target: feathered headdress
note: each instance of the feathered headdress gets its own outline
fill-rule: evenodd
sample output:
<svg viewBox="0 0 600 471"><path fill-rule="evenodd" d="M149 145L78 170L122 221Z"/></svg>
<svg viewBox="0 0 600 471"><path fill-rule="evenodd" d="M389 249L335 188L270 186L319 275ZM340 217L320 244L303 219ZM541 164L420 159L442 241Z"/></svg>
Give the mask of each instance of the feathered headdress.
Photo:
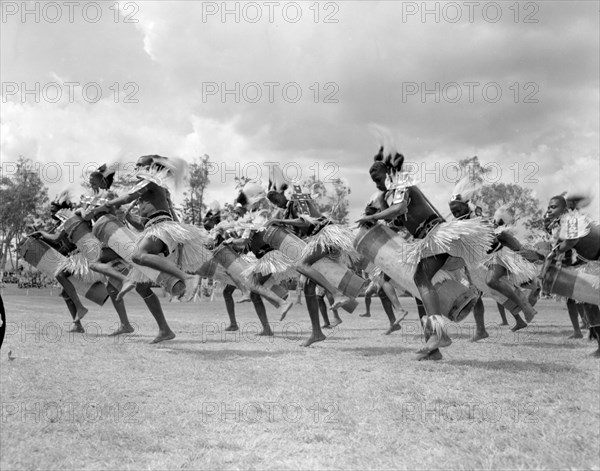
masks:
<svg viewBox="0 0 600 471"><path fill-rule="evenodd" d="M263 199L267 196L266 192L262 184L257 182L249 182L244 185L235 201L237 207L246 207L251 206Z"/></svg>
<svg viewBox="0 0 600 471"><path fill-rule="evenodd" d="M171 186L177 189L181 186L185 179L186 175L186 171L188 166L186 161L182 159L174 157L169 158L158 155L147 155L139 158L136 163L136 167L134 173L136 177L151 181L164 188Z"/></svg>
<svg viewBox="0 0 600 471"><path fill-rule="evenodd" d="M591 203L593 198L589 189L587 190L578 189L576 190L572 190L563 195L567 203L567 206L571 209L582 209L586 207Z"/></svg>
<svg viewBox="0 0 600 471"><path fill-rule="evenodd" d="M107 189L109 189L112 185L116 171L116 168L108 168L107 164L103 164L90 174L90 178L96 176L102 178L106 183Z"/></svg>
<svg viewBox="0 0 600 471"><path fill-rule="evenodd" d="M514 217L513 213L512 208L509 204L505 204L497 209L495 213L493 218L495 224L499 226L504 225L510 225L514 223Z"/></svg>
<svg viewBox="0 0 600 471"><path fill-rule="evenodd" d="M475 194L480 188L480 184L472 179L467 175L458 181L452 193L450 201L458 201L466 203L469 203Z"/></svg>
<svg viewBox="0 0 600 471"><path fill-rule="evenodd" d="M73 206L71 195L71 190L68 188L59 193L52 202L52 204L57 206L64 207L69 207Z"/></svg>
<svg viewBox="0 0 600 471"><path fill-rule="evenodd" d="M379 161L383 162L390 171L395 172L400 171L404 162L404 156L398 152L390 130L382 126L375 124L370 124L369 127L371 131L376 137L380 146L378 153L374 157L374 161L378 162Z"/></svg>

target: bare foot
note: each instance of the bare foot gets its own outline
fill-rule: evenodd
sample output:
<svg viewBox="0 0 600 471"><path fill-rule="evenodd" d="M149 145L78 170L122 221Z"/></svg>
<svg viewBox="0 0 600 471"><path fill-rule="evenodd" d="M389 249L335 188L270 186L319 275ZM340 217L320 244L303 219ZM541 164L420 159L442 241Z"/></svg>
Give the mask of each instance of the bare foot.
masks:
<svg viewBox="0 0 600 471"><path fill-rule="evenodd" d="M398 325L399 326L401 322L405 319L408 314L408 311L404 310L401 310L400 312L401 316L394 322L394 325Z"/></svg>
<svg viewBox="0 0 600 471"><path fill-rule="evenodd" d="M126 325L120 324L119 328L113 332L107 335L110 336L115 336L128 333L132 333L134 332L134 328L129 324Z"/></svg>
<svg viewBox="0 0 600 471"><path fill-rule="evenodd" d="M371 317L370 313L365 313L360 315L358 316L360 317Z"/></svg>
<svg viewBox="0 0 600 471"><path fill-rule="evenodd" d="M333 323L332 321L331 326L332 328L337 326L341 324L342 322L341 318L337 317L339 318L334 318Z"/></svg>
<svg viewBox="0 0 600 471"><path fill-rule="evenodd" d="M124 281L122 286L121 289L117 295L116 300L121 302L123 298L126 293L134 289L135 289L136 285L135 282L129 280L125 280L127 281Z"/></svg>
<svg viewBox="0 0 600 471"><path fill-rule="evenodd" d="M274 335L273 332L269 326L264 326L262 332L261 332L257 335L262 336L272 336Z"/></svg>
<svg viewBox="0 0 600 471"><path fill-rule="evenodd" d="M239 329L238 325L236 324L232 324L225 328L225 331L238 331Z"/></svg>
<svg viewBox="0 0 600 471"><path fill-rule="evenodd" d="M343 307L352 300L351 298L341 295L343 296L338 296L334 298L334 302L331 306L330 308L331 310L335 310Z"/></svg>
<svg viewBox="0 0 600 471"><path fill-rule="evenodd" d="M320 333L322 334L312 334L306 341L301 344L301 346L307 347L315 343L320 341L324 341L326 338L325 334Z"/></svg>
<svg viewBox="0 0 600 471"><path fill-rule="evenodd" d="M290 310L293 306L293 302L286 302L279 308L280 316L280 321L283 321Z"/></svg>
<svg viewBox="0 0 600 471"><path fill-rule="evenodd" d="M337 306L335 301L333 305L329 308L333 311L338 309L341 308L345 310L345 311L349 313L353 313L356 308L357 308L359 303L358 302L355 298L351 298L343 297L347 299L346 301L341 303L341 305Z"/></svg>
<svg viewBox="0 0 600 471"><path fill-rule="evenodd" d="M77 333L85 333L85 331L80 321L74 321L73 324L72 328L68 331L70 332Z"/></svg>
<svg viewBox="0 0 600 471"><path fill-rule="evenodd" d="M583 338L583 336L581 332L575 332L570 336L569 335L568 339L579 339Z"/></svg>
<svg viewBox="0 0 600 471"><path fill-rule="evenodd" d="M242 297L238 300L237 299L236 303L240 303L251 302L251 292L247 291L246 291L242 293Z"/></svg>
<svg viewBox="0 0 600 471"><path fill-rule="evenodd" d="M392 324L391 324L389 328L385 333L385 335L389 335L394 332L397 331L401 330L401 326L398 324L394 323Z"/></svg>
<svg viewBox="0 0 600 471"><path fill-rule="evenodd" d="M74 320L74 322L80 322L85 316L89 311L88 309L82 306L78 311L77 309L77 314Z"/></svg>
<svg viewBox="0 0 600 471"><path fill-rule="evenodd" d="M194 297L199 287L200 279L200 275L192 275L184 280L185 285L185 289L184 294L180 295L179 299L184 302L190 302Z"/></svg>
<svg viewBox="0 0 600 471"><path fill-rule="evenodd" d="M472 342L476 342L478 341L489 337L489 335L485 329L484 328L482 329L477 329L475 334L473 338L471 340Z"/></svg>
<svg viewBox="0 0 600 471"><path fill-rule="evenodd" d="M528 326L527 325L519 315L515 316L516 323L515 326L510 330L513 332L515 332L524 328Z"/></svg>
<svg viewBox="0 0 600 471"><path fill-rule="evenodd" d="M160 332L159 330L159 335L154 339L149 343L151 344L155 344L164 341L170 340L175 338L176 337L175 333L173 333L169 328L169 330L165 332Z"/></svg>
<svg viewBox="0 0 600 471"><path fill-rule="evenodd" d="M597 350L590 355L591 357L596 358L600 358L600 348L597 349L599 350Z"/></svg>
<svg viewBox="0 0 600 471"><path fill-rule="evenodd" d="M328 323L321 326L323 327L320 328L326 329L330 329L332 328L331 324Z"/></svg>
<svg viewBox="0 0 600 471"><path fill-rule="evenodd" d="M506 321L504 321L498 325L502 326L507 326L510 324Z"/></svg>

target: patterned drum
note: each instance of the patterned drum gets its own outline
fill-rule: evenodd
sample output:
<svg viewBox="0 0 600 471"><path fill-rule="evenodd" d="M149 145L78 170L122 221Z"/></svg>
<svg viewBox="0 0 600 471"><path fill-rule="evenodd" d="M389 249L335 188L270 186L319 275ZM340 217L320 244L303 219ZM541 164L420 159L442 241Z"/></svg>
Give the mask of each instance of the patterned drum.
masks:
<svg viewBox="0 0 600 471"><path fill-rule="evenodd" d="M61 254L46 243L40 240L33 238L27 238L21 246L19 250L22 258L41 272L47 276L54 278L58 268L67 258ZM100 281L92 282L87 282L70 277L69 280L74 286L77 291L91 301L101 306L103 305L108 297L108 293L104 284Z"/></svg>
<svg viewBox="0 0 600 471"><path fill-rule="evenodd" d="M214 258L225 270L238 287L247 287L252 291L252 283L249 283L246 278L242 273L250 267L250 263L242 257L232 248L226 245L222 245L213 251ZM272 280L271 277L262 286L270 291L283 300L287 294L287 290Z"/></svg>
<svg viewBox="0 0 600 471"><path fill-rule="evenodd" d="M543 276L543 290L546 292L566 297L584 303L600 305L600 292L598 288L600 281L597 276L568 268L551 265Z"/></svg>
<svg viewBox="0 0 600 471"><path fill-rule="evenodd" d="M413 280L413 274L405 270L401 258L404 251L401 245L403 242L394 231L383 225L379 224L369 229L362 227L355 240L355 247L359 253L377 266L393 280L415 297L419 298L420 294ZM465 318L469 313L480 295L479 290L472 286L468 287L461 283L454 280L446 279L434 285L439 297L442 310L442 315L456 322ZM460 268L461 263L456 263L456 268Z"/></svg>
<svg viewBox="0 0 600 471"><path fill-rule="evenodd" d="M175 284L179 282L179 279L173 276L153 269L148 267L133 264L132 259L137 247L137 235L122 223L114 215L108 214L101 217L96 223L93 228L92 233L95 237L105 244L125 260L133 265L148 278L164 287L172 295Z"/></svg>
<svg viewBox="0 0 600 471"><path fill-rule="evenodd" d="M350 298L356 298L360 290L366 281L343 265L329 258L325 257L312 264L311 267L316 270L325 277L344 295ZM271 226L264 232L263 239L274 248L282 252L296 264L300 263L302 252L307 244L302 240L284 228L276 226ZM358 303L355 301L346 303L342 308L349 312L353 312ZM308 278L312 279L310 272L306 272L300 267L296 267L297 271Z"/></svg>

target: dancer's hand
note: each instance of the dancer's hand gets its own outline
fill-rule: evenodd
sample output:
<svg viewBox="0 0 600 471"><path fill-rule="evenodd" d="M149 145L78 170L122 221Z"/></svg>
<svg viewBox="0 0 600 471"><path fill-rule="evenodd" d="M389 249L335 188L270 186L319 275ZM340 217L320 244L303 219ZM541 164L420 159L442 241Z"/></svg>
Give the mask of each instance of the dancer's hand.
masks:
<svg viewBox="0 0 600 471"><path fill-rule="evenodd" d="M32 233L27 236L35 239L38 239L42 237L42 235L41 231L36 231Z"/></svg>
<svg viewBox="0 0 600 471"><path fill-rule="evenodd" d="M358 224L363 224L374 221L372 216L364 216L359 219L355 221Z"/></svg>

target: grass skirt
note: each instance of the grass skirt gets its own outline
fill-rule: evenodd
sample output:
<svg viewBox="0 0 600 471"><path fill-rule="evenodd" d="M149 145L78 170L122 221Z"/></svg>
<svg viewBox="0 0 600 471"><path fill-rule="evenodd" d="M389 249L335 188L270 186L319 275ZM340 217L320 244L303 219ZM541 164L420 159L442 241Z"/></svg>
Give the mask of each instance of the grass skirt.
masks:
<svg viewBox="0 0 600 471"><path fill-rule="evenodd" d="M55 272L55 276L64 271L71 273L72 276L82 281L94 283L98 281L105 282L105 276L91 270L87 258L78 250L70 254L64 261L60 263Z"/></svg>
<svg viewBox="0 0 600 471"><path fill-rule="evenodd" d="M336 224L329 224L316 234L307 240L307 245L303 248L302 255L303 259L308 257L317 252L339 252L350 257L353 261L360 259L360 255L356 251L354 247L354 234L348 229Z"/></svg>
<svg viewBox="0 0 600 471"><path fill-rule="evenodd" d="M212 252L206 247L210 240L208 233L204 230L192 225L179 223L170 220L166 220L153 224L147 225L143 232L139 234L138 244L147 237L160 240L168 246L169 254L166 259L176 264L182 270L186 272L195 272L203 264L212 258Z"/></svg>
<svg viewBox="0 0 600 471"><path fill-rule="evenodd" d="M504 247L498 251L487 255L482 262L482 265L487 268L493 265L499 265L505 268L508 273L507 277L512 284L519 286L537 277L540 269L534 264L530 262L517 253L510 249Z"/></svg>
<svg viewBox="0 0 600 471"><path fill-rule="evenodd" d="M398 262L405 265L409 272L414 273L418 264L422 259L436 255L446 253L454 257L462 258L468 267L474 267L483 261L494 239L494 234L490 227L477 220L443 222L434 228L422 239L417 239L407 242L401 235L393 238L401 247L398 257Z"/></svg>
<svg viewBox="0 0 600 471"><path fill-rule="evenodd" d="M263 276L272 275L275 281L279 282L286 279L295 277L297 273L294 268L293 262L282 252L278 250L272 250L259 259L253 258L254 260L246 256L246 260L250 262L250 266L242 272L242 277L243 276L250 281L254 280L256 274Z"/></svg>

